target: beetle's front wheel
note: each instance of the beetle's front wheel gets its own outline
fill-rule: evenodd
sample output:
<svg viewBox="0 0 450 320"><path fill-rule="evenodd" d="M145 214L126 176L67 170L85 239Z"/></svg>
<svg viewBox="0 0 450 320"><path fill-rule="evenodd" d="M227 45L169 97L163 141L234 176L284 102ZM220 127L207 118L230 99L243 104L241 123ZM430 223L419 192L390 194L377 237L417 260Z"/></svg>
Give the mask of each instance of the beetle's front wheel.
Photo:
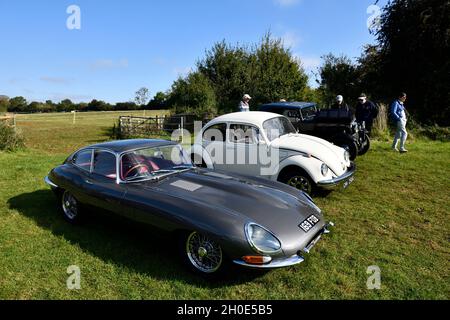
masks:
<svg viewBox="0 0 450 320"><path fill-rule="evenodd" d="M299 168L291 168L282 172L280 175L278 180L283 183L287 184L304 192L310 195L315 191L315 185L309 175L303 170Z"/></svg>

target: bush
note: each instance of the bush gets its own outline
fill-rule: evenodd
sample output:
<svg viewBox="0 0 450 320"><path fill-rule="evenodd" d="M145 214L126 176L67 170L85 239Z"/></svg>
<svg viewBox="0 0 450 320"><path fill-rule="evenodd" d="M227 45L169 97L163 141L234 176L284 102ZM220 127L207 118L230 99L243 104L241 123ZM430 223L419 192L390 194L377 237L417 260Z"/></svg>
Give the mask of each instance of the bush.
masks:
<svg viewBox="0 0 450 320"><path fill-rule="evenodd" d="M379 140L386 141L391 139L390 136L390 132L388 116L388 106L385 105L380 103L378 106L379 113L373 124L371 137Z"/></svg>
<svg viewBox="0 0 450 320"><path fill-rule="evenodd" d="M16 150L24 147L24 141L22 136L17 132L15 128L9 125L5 122L4 121L0 121L0 151L14 151Z"/></svg>
<svg viewBox="0 0 450 320"><path fill-rule="evenodd" d="M413 131L416 136L420 137L424 137L432 140L436 140L446 142L450 142L450 128L448 127L441 127L437 125L432 125L434 126L427 126L416 128Z"/></svg>

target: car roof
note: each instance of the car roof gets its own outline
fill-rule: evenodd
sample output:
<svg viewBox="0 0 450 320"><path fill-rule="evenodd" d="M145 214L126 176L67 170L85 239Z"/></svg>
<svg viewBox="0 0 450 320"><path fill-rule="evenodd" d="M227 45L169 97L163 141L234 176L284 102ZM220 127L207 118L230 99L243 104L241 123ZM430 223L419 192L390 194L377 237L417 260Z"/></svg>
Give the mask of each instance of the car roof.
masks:
<svg viewBox="0 0 450 320"><path fill-rule="evenodd" d="M156 147L168 145L176 145L177 143L172 141L156 139L132 139L128 140L121 140L105 142L92 145L83 149L90 148L95 148L106 149L118 153L126 152L126 151L139 149L146 148Z"/></svg>
<svg viewBox="0 0 450 320"><path fill-rule="evenodd" d="M266 110L270 110L271 108L280 109L300 109L309 107L316 106L316 103L310 102L275 102L277 103L273 103L262 105L258 109L262 111Z"/></svg>
<svg viewBox="0 0 450 320"><path fill-rule="evenodd" d="M249 112L240 112L232 113L220 116L214 119L207 124L210 125L222 122L231 122L244 123L255 124L261 126L265 121L276 117L280 117L280 115L273 113L257 111L253 111Z"/></svg>

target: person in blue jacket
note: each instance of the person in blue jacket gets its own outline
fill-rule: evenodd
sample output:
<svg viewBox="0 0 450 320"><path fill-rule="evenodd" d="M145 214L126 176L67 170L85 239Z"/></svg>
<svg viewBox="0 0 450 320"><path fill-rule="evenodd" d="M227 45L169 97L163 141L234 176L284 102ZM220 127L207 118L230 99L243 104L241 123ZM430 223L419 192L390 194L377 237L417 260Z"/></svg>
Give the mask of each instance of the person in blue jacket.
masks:
<svg viewBox="0 0 450 320"><path fill-rule="evenodd" d="M409 151L405 147L406 142L408 134L406 129L407 119L406 114L406 110L404 104L407 98L406 93L401 93L397 99L391 104L390 109L390 115L392 120L396 126L396 132L392 147L393 150L398 152L405 153ZM400 139L400 149L396 148Z"/></svg>

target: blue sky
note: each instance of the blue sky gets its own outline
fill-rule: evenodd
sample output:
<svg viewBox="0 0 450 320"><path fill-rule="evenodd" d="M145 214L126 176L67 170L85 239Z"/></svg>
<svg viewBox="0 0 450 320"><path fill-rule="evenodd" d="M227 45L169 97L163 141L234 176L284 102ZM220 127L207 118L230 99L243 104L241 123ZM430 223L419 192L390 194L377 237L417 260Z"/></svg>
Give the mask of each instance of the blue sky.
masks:
<svg viewBox="0 0 450 320"><path fill-rule="evenodd" d="M144 86L149 88L152 95L159 91L166 91L178 76L186 74L214 43L223 39L232 43L256 43L269 29L275 36L283 38L294 54L299 56L308 71L315 70L320 63L320 57L326 53L345 54L351 57L359 56L363 45L374 41L367 28L367 21L371 15L367 10L376 0L173 0L157 1L53 0L30 1L16 0L1 0L0 5L0 93L11 97L21 95L30 100L59 100L67 97L75 101L88 101L94 98L112 102L132 100L137 89ZM81 30L69 30L65 24L70 15L66 11L70 5L78 5L81 11ZM383 6L387 1L381 0L378 5Z"/></svg>

